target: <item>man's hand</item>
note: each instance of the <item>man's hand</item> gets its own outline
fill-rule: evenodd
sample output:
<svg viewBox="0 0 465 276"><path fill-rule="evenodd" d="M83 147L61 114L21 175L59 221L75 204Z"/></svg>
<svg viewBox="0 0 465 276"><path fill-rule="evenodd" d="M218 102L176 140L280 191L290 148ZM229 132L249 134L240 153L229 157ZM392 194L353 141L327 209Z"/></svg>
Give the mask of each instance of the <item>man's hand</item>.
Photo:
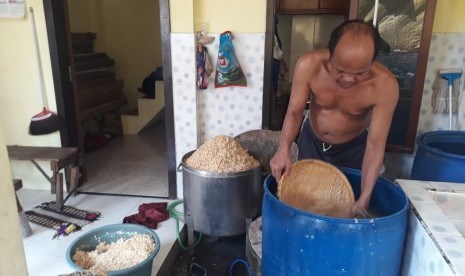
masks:
<svg viewBox="0 0 465 276"><path fill-rule="evenodd" d="M289 155L286 151L281 150L277 149L279 150L277 152L270 161L270 166L272 174L275 178L278 183L280 179L283 174L287 176L290 172L291 166L291 159Z"/></svg>
<svg viewBox="0 0 465 276"><path fill-rule="evenodd" d="M367 211L368 207L368 203L363 201L359 199L354 204L351 211L352 212L352 216L356 218L370 218L373 216Z"/></svg>

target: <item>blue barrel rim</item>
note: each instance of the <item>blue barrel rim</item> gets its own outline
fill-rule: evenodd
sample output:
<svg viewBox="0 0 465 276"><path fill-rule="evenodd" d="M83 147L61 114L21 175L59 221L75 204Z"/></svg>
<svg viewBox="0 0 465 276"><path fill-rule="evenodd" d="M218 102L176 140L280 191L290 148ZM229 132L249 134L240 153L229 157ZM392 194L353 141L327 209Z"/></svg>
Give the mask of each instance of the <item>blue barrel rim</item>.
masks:
<svg viewBox="0 0 465 276"><path fill-rule="evenodd" d="M409 205L409 201L407 197L403 191L400 186L392 182L395 185L385 185L391 189L399 189L405 201L404 206L397 212L390 215L380 217L372 218L338 218L315 214L298 209L291 206L283 202L275 195L268 189L267 179L273 177L271 174L265 180L263 185L264 187L264 194L268 196L274 204L280 204L298 214L307 217L321 220L329 222L333 222L349 224L372 224L377 221L391 220L394 218L400 217L407 212ZM360 170L350 168L346 168L340 167L343 172L356 172ZM386 181L390 182L390 181L382 177L378 177ZM275 181L275 182L277 186L277 182Z"/></svg>
<svg viewBox="0 0 465 276"><path fill-rule="evenodd" d="M430 140L447 135L450 137L455 137L459 136L459 137L463 136L465 142L465 131L453 131L439 130L437 131L432 131L426 132L421 134L417 137L418 147L422 147L428 151L430 153L439 156L445 156L449 158L457 159L465 161L465 156L461 155L454 154L447 152L441 150L433 147L430 147L427 142Z"/></svg>
<svg viewBox="0 0 465 276"><path fill-rule="evenodd" d="M107 271L111 276L111 273L123 274L132 272L136 269L138 269L148 264L150 262L151 264L159 251L161 246L160 240L158 234L152 229L146 226L134 224L112 224L95 228L83 234L75 239L68 247L66 253L66 258L68 265L80 272L83 268L77 265L72 259L72 254L76 253L71 251L78 241L79 241L84 237L92 234L99 231L106 229L113 232L116 228L127 228L125 229L118 229L118 231L129 232L136 232L138 228L147 232L143 233L136 233L139 234L147 234L151 235L154 239L155 247L154 245L154 250L146 259L134 266L125 269L119 270ZM74 251L77 249L75 247Z"/></svg>

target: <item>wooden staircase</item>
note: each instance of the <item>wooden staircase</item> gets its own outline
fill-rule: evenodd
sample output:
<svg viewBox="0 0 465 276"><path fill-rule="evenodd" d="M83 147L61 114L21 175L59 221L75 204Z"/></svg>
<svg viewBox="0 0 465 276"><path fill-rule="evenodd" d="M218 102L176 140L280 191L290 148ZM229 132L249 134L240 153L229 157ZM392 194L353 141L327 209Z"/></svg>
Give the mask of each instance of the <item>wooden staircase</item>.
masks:
<svg viewBox="0 0 465 276"><path fill-rule="evenodd" d="M115 74L115 61L109 57L106 53L94 53L94 41L96 37L96 33L72 33L72 41L74 58L75 84L75 98L78 103L78 109L77 113L78 119L82 123L87 120L97 118L101 121L108 112L115 112L119 113L120 108L127 103L127 99L122 89L124 85L123 80L116 79Z"/></svg>
<svg viewBox="0 0 465 276"><path fill-rule="evenodd" d="M143 97L138 99L138 107L136 112L121 115L122 126L124 134L137 134L146 127L163 117L163 113L165 104L164 97L164 87L162 81L155 81L155 99Z"/></svg>

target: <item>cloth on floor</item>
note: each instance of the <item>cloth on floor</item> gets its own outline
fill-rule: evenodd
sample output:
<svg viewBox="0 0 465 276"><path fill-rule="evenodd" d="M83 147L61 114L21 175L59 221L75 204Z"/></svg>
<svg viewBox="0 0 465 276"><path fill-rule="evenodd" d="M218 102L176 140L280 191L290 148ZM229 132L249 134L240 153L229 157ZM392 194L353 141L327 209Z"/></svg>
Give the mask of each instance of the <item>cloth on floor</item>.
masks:
<svg viewBox="0 0 465 276"><path fill-rule="evenodd" d="M128 216L123 219L123 223L137 224L146 226L153 229L156 229L159 223L169 219L169 214L167 209L167 205L166 201L161 203L145 203L140 205L138 209L139 213Z"/></svg>

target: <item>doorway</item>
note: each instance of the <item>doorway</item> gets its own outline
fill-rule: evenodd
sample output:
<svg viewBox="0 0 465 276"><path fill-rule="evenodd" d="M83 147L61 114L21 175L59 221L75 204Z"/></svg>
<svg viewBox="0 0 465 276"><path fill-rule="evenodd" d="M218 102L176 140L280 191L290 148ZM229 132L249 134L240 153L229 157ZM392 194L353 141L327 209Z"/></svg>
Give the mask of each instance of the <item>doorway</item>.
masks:
<svg viewBox="0 0 465 276"><path fill-rule="evenodd" d="M110 1L104 0L65 0L59 1L43 0L45 10L57 100L58 112L64 114L69 128L61 133L63 146L79 146L83 155L85 169L83 173L87 179L80 188L79 192L176 198L176 184L169 175L169 155L167 149L172 139L166 138L174 134L166 131L172 123L169 107L156 116L154 121L137 134L124 134L114 129L118 124L118 111L126 112L137 109L138 97L143 96L136 91L145 77L162 64L161 45L160 20L165 20L160 16L159 7L168 1L147 0L134 2L129 0ZM83 105L82 101L77 100L76 90L77 65L76 60L83 59L95 54L106 56L106 60L114 61L113 72L116 80L125 84L122 89L127 103L111 110L106 110L83 119L80 113ZM95 40L94 53L75 53L72 37L76 33L91 33L102 38ZM88 150L89 134L93 135L94 141L99 147ZM68 83L65 73L69 73L74 82ZM165 95L166 88L156 92ZM144 55L144 49L150 49L150 53ZM160 44L154 47L154 41ZM106 67L110 64L103 62ZM52 51L56 45L56 52ZM159 52L154 52L155 47Z"/></svg>

